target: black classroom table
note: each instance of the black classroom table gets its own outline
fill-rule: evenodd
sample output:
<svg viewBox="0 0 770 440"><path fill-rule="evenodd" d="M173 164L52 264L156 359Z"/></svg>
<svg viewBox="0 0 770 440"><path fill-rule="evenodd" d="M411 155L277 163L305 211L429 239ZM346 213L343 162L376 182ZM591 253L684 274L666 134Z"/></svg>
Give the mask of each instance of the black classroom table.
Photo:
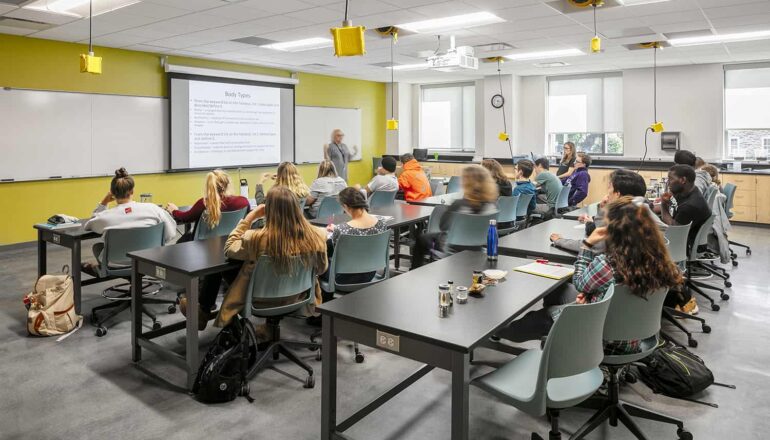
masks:
<svg viewBox="0 0 770 440"><path fill-rule="evenodd" d="M463 197L462 191L457 193L453 193L429 197L421 200L410 201L407 203L414 205L432 206L443 205L451 205L454 201Z"/></svg>
<svg viewBox="0 0 770 440"><path fill-rule="evenodd" d="M393 217L386 223L388 228L394 230L394 251L393 256L395 269L399 271L400 265L400 235L401 229L428 219L433 211L433 207L425 206L412 205L397 201L392 205L374 208L370 210L370 214ZM350 217L346 214L340 214L332 217L327 217L312 219L309 221L316 226L325 226L331 224L339 224L349 221Z"/></svg>
<svg viewBox="0 0 770 440"><path fill-rule="evenodd" d="M467 440L469 428L469 372L471 356L475 348L487 343L488 337L520 315L567 280L554 280L511 270L517 266L528 264L528 260L503 256L495 263L488 262L484 252L464 251L324 304L317 308L323 316L322 368L322 429L321 436L322 440L346 438L345 431L436 367L450 371L452 375L451 396L451 440ZM342 422L337 423L337 338L352 341L424 363L417 371L393 388L373 400ZM508 270L507 280L497 286L488 287L484 298L469 297L468 304L455 303L448 318L438 317L438 285L451 279L458 285L469 285L473 269L481 270L492 267ZM390 381L390 377L381 376L371 380ZM351 393L348 398L360 397L361 393Z"/></svg>
<svg viewBox="0 0 770 440"><path fill-rule="evenodd" d="M564 238L575 239L581 239L585 237L585 226L575 220L561 219L553 219L500 238L498 250L500 254L524 258L543 258L554 262L572 264L577 260L577 253L561 249L551 244L550 237L551 233L560 233Z"/></svg>
<svg viewBox="0 0 770 440"><path fill-rule="evenodd" d="M191 390L199 365L198 315L199 299L199 278L210 274L222 272L239 267L243 262L226 259L224 253L224 247L227 237L223 236L202 240L194 241L128 253L132 261L132 293L131 297L132 323L131 339L132 343L132 359L135 363L141 360L141 349L145 348L158 354L186 371L186 389ZM156 330L142 332L141 281L144 275L154 277L184 287L188 301L188 310L192 311L185 320L168 325ZM152 339L186 328L186 350L183 356L152 341Z"/></svg>

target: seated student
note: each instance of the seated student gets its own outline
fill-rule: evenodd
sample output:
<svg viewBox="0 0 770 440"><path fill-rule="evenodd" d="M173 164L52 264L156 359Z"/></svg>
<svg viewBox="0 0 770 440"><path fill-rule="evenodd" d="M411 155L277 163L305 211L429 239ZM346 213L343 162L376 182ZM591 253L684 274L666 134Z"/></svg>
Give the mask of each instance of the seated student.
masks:
<svg viewBox="0 0 770 440"><path fill-rule="evenodd" d="M576 206L587 197L589 185L591 179L588 170L592 161L591 157L587 153L579 152L574 163L574 171L564 181L565 185L570 184L571 186L568 201L569 206Z"/></svg>
<svg viewBox="0 0 770 440"><path fill-rule="evenodd" d="M231 181L228 175L223 171L218 169L207 173L204 191L204 197L197 200L193 206L187 211L182 211L174 204L170 202L167 205L167 210L178 223L192 223L196 222L206 213L204 220L210 228L216 227L219 223L222 212L236 211L250 206L248 199L242 196L235 196L231 194ZM192 240L192 233L189 236L180 238L180 242Z"/></svg>
<svg viewBox="0 0 770 440"><path fill-rule="evenodd" d="M303 180L296 166L291 162L281 162L278 167L275 174L268 173L264 173L261 182L256 185L256 189L255 198L257 205L264 203L265 196L264 191L264 184L269 180L274 180L273 186L282 186L286 187L300 200L306 199L311 192Z"/></svg>
<svg viewBox="0 0 770 440"><path fill-rule="evenodd" d="M634 201L639 201L644 202L644 197L646 193L646 185L643 177L637 173L633 171L625 169L616 169L610 174L608 184L608 192L600 203L596 218L586 215L581 215L578 220L586 225L586 236L589 236L595 228L604 226L603 222L604 218L604 209L607 204L615 201L624 196L629 196L634 197ZM582 239L569 239L563 238L560 234L554 233L549 237L553 245L562 249L578 252L582 244ZM654 214L646 202L645 206L651 218L656 224L659 230L665 230L668 226L660 220L658 216ZM603 250L602 243L593 248L595 253Z"/></svg>
<svg viewBox="0 0 770 440"><path fill-rule="evenodd" d="M553 174L549 172L549 163L547 158L539 158L535 160L535 184L539 191L543 191L543 194L539 194L535 210L535 212L545 214L550 212L555 206L557 202L559 194L563 186L561 181Z"/></svg>
<svg viewBox="0 0 770 440"><path fill-rule="evenodd" d="M498 161L494 159L484 159L480 164L489 171L498 188L498 192L499 196L512 196L512 186L510 181L504 172L502 167Z"/></svg>
<svg viewBox="0 0 770 440"><path fill-rule="evenodd" d="M475 164L464 168L462 172L462 180L463 198L455 200L441 216L439 226L441 232L423 234L418 237L412 252L411 269L417 268L423 265L425 259L432 249L443 249L446 236L456 213L473 214L488 214L496 211L497 188L488 171L482 167Z"/></svg>
<svg viewBox="0 0 770 440"><path fill-rule="evenodd" d="M341 177L337 176L336 170L334 165L331 161L325 160L319 164L318 174L316 180L310 185L310 193L306 199L306 206L309 206L308 214L311 219L317 216L318 210L324 198L337 196L341 190L347 187L347 183Z"/></svg>
<svg viewBox="0 0 770 440"><path fill-rule="evenodd" d="M110 190L93 211L93 216L84 225L84 230L93 231L102 235L107 228L135 228L154 225L164 223L164 242L167 243L177 235L176 223L170 215L160 207L154 204L137 202L133 201L133 196L135 183L133 177L129 175L125 168L121 168L115 171L115 175L111 181ZM82 270L92 276L98 276L96 265L92 263L82 263ZM94 254L97 258L104 249L104 242L94 243L93 250ZM114 200L117 205L108 209L107 205Z"/></svg>
<svg viewBox="0 0 770 440"><path fill-rule="evenodd" d="M584 242L577 260L571 285L566 285L567 290L558 290L544 298L544 308L529 313L499 332L497 336L516 342L522 342L546 336L563 309L566 300L573 296L576 304L592 303L601 300L609 288L615 283L626 285L633 294L643 297L654 290L679 286L682 280L679 269L670 258L662 233L658 230L643 203L626 196L608 204L606 212L606 227L597 228ZM648 340L604 341L605 354L631 354L658 343L654 335ZM601 242L605 243L606 253L596 254L593 249Z"/></svg>
<svg viewBox="0 0 770 440"><path fill-rule="evenodd" d="M668 225L684 225L692 223L688 236L688 246L692 246L694 239L703 223L707 221L712 213L703 195L695 186L695 171L690 165L675 165L669 169L668 176L669 181L668 186L670 192L664 193L661 199L661 220ZM673 206L672 197L676 199L676 207Z"/></svg>
<svg viewBox="0 0 770 440"><path fill-rule="evenodd" d="M326 243L327 234L324 229L312 226L303 216L293 192L282 186L277 186L268 191L264 205L260 205L249 213L229 236L223 249L227 258L244 261L222 304L215 325L221 327L229 323L233 316L242 310L245 302L250 277L260 256L266 255L272 258L278 273L288 273L291 257L300 257L305 267L313 267L317 275L326 272L328 265ZM253 307L258 309L278 306L286 303L282 300L254 300ZM250 229L252 223L264 214L265 219L264 228L254 230ZM315 305L320 304L321 298L320 288L316 280L314 291ZM264 335L264 327L258 327L257 338L262 341L269 339L270 335ZM291 303L300 298L291 298Z"/></svg>
<svg viewBox="0 0 770 440"><path fill-rule="evenodd" d="M711 179L712 184L716 185L720 192L722 191L721 181L719 175L719 169L715 166L710 164L706 164L700 169L708 173Z"/></svg>
<svg viewBox="0 0 770 440"><path fill-rule="evenodd" d="M429 179L418 162L411 153L406 153L401 156L402 171L398 178L399 187L403 192L406 201L415 201L424 199L432 195Z"/></svg>
<svg viewBox="0 0 770 440"><path fill-rule="evenodd" d="M516 167L516 179L515 186L512 191L512 196L521 195L532 194L533 196L530 200L527 212L529 214L536 208L536 190L535 186L530 179L534 169L534 164L529 160L524 159L517 162ZM522 220L523 216L517 219Z"/></svg>
<svg viewBox="0 0 770 440"><path fill-rule="evenodd" d="M696 157L695 166L694 164L696 178L695 181L695 186L699 189L701 193L705 195L712 182L712 178L708 171L707 171L702 168L708 164L700 157Z"/></svg>
<svg viewBox="0 0 770 440"><path fill-rule="evenodd" d="M395 175L397 164L396 160L392 157L386 156L382 158L381 163L377 170L376 174L366 186L365 189L367 196L369 196L376 191L394 192L398 191L399 187L398 179ZM355 188L361 190L361 186L357 184Z"/></svg>

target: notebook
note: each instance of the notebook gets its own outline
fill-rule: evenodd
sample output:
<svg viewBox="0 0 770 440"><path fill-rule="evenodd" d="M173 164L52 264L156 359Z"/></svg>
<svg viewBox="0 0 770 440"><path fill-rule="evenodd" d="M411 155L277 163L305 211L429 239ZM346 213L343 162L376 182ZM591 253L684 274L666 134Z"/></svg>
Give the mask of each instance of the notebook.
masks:
<svg viewBox="0 0 770 440"><path fill-rule="evenodd" d="M560 280L570 276L574 273L574 267L569 265L557 265L553 263L545 263L533 262L528 264L514 268L515 271L527 273L552 279Z"/></svg>

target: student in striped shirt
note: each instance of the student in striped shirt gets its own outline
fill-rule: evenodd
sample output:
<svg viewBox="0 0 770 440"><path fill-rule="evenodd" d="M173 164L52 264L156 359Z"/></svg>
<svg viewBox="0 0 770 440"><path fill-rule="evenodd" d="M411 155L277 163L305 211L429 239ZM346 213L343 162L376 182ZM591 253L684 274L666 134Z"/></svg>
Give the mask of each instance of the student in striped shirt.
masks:
<svg viewBox="0 0 770 440"><path fill-rule="evenodd" d="M522 318L512 323L497 336L516 342L539 339L547 335L551 327L565 306L563 299L574 295L574 303L580 304L591 303L601 300L612 285L618 283L629 287L632 293L643 297L650 292L664 287L668 288L681 285L682 279L679 269L669 256L663 236L652 219L643 203L625 195L607 206L605 218L606 226L597 228L583 243L577 260L571 286L545 299L543 309L530 312ZM639 352L641 347L657 343L657 338L653 337L648 340L604 341L605 354L626 354ZM599 254L593 250L600 242L606 246L606 252Z"/></svg>

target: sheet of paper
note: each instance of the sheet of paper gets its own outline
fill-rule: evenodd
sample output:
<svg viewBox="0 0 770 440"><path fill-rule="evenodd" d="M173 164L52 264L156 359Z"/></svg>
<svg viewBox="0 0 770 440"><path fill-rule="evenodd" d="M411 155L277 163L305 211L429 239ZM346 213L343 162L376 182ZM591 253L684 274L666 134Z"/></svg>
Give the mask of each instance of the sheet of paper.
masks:
<svg viewBox="0 0 770 440"><path fill-rule="evenodd" d="M528 264L514 268L514 270L535 275L558 280L571 276L574 272L574 267L567 265L557 265L553 263L544 264L544 263L533 262Z"/></svg>

